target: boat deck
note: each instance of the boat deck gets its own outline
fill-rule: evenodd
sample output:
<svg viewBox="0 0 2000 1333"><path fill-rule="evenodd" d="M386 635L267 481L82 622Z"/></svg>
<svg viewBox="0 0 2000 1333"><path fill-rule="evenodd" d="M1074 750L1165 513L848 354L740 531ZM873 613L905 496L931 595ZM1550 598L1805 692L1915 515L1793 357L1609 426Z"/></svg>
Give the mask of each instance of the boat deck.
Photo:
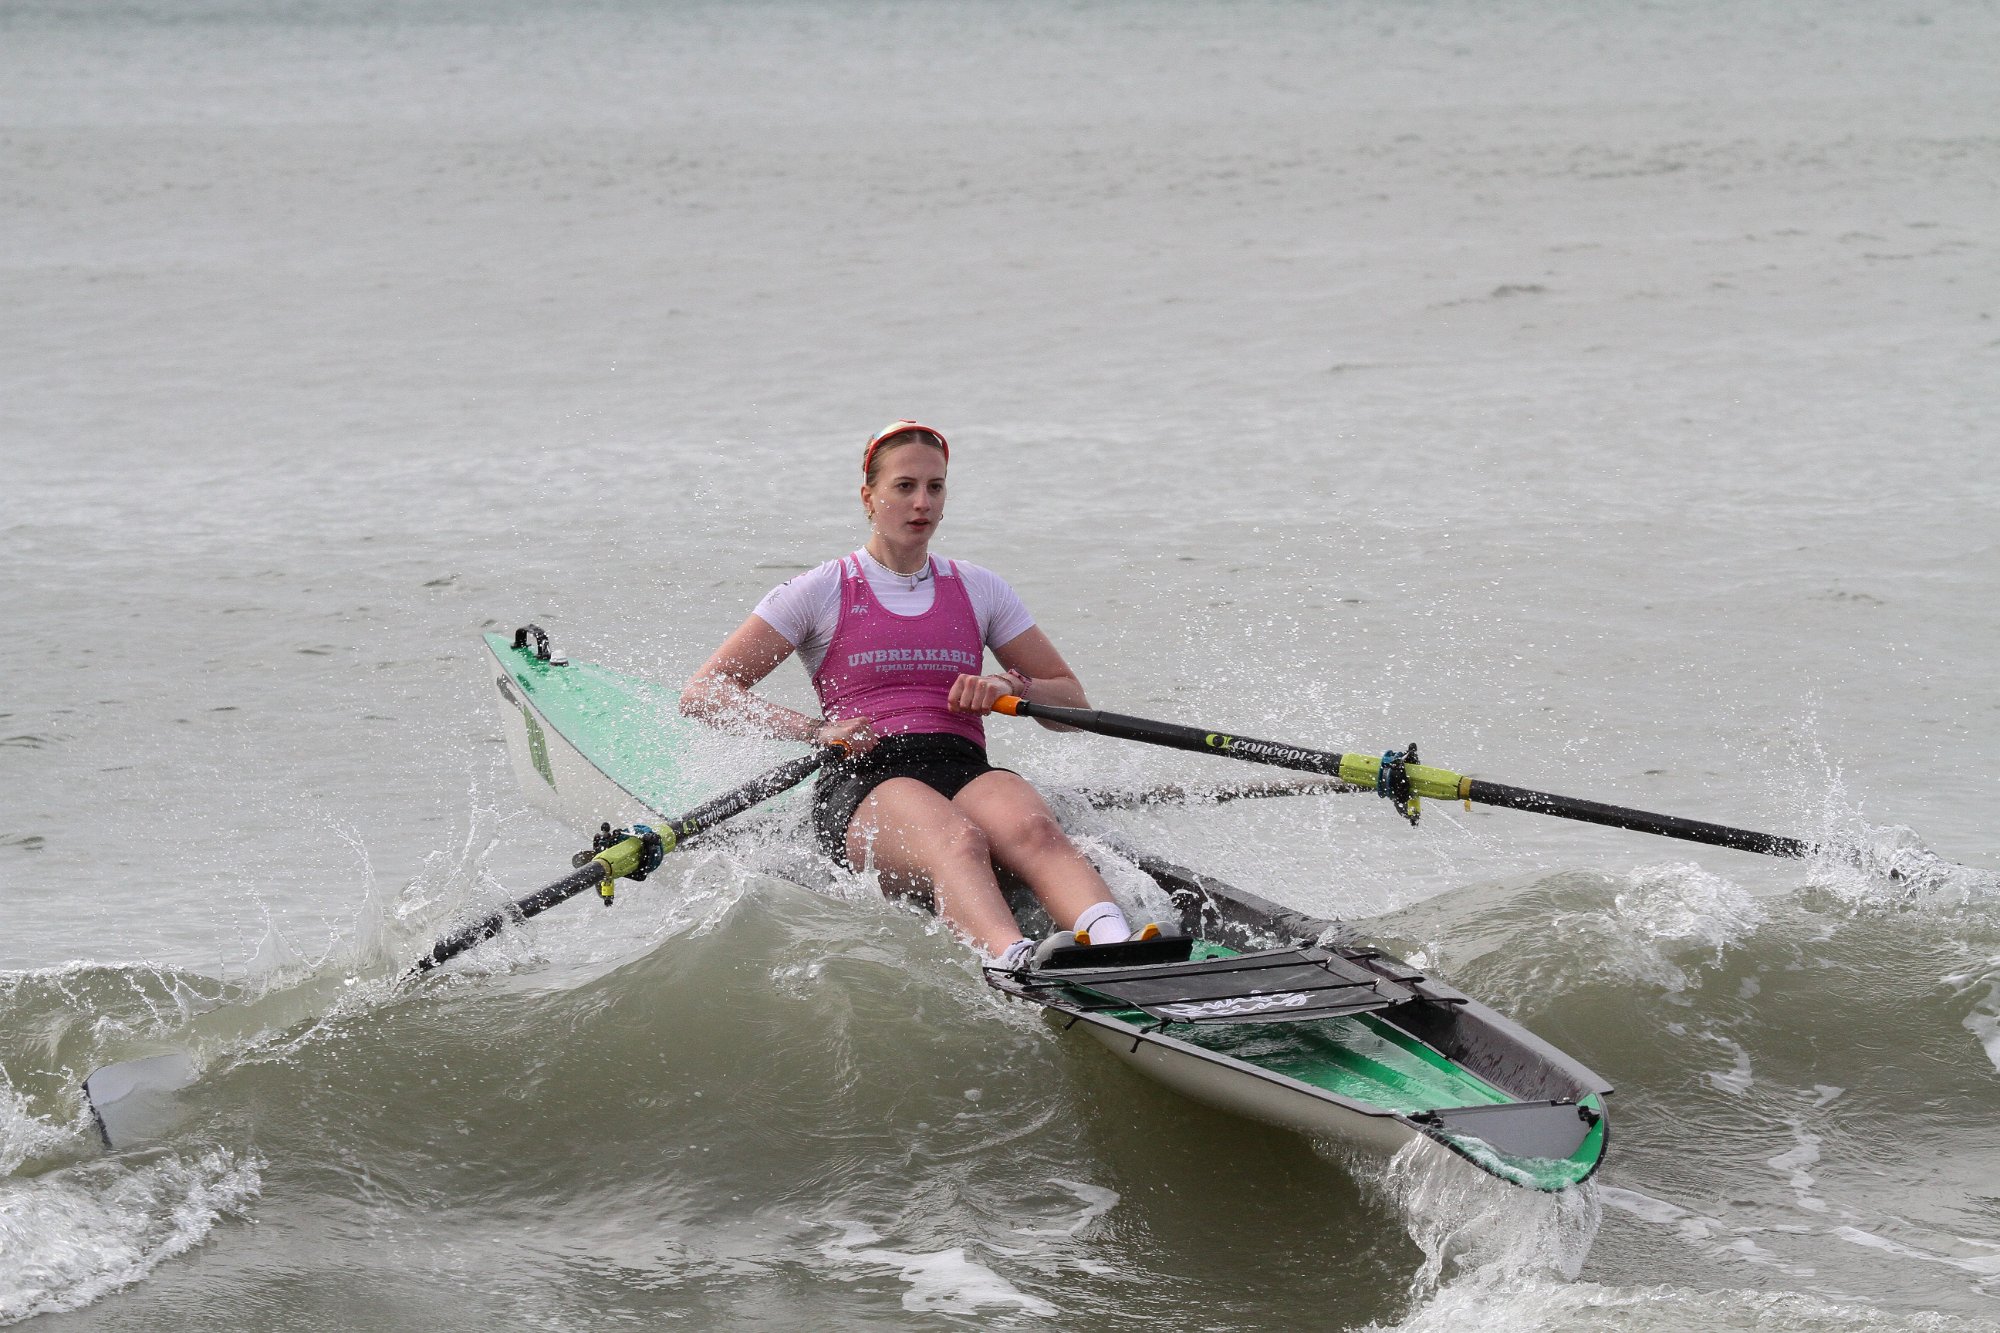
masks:
<svg viewBox="0 0 2000 1333"><path fill-rule="evenodd" d="M1515 1099L1463 1068L1454 1065L1410 1035L1364 1014L1299 1024L1200 1027L1174 1032L1180 1039L1350 1099L1404 1113L1485 1104L1503 1104Z"/></svg>
<svg viewBox="0 0 2000 1333"><path fill-rule="evenodd" d="M1514 1101L1512 1096L1430 1048L1425 1042L1368 1013L1413 998L1406 989L1318 950L1271 954L1274 963L1254 971L1227 974L1236 985L1217 988L1201 965L1241 958L1239 951L1209 942L1198 942L1188 965L1135 969L1159 978L1149 984L1123 980L1130 972L1078 973L1062 987L1103 998L1083 1006L1141 1029L1168 1032L1175 1038L1357 1101L1403 1113ZM1259 1011L1256 1003L1281 998L1295 1000L1300 1007ZM1284 986L1311 987L1285 994ZM1117 1001L1144 1000L1126 1007Z"/></svg>

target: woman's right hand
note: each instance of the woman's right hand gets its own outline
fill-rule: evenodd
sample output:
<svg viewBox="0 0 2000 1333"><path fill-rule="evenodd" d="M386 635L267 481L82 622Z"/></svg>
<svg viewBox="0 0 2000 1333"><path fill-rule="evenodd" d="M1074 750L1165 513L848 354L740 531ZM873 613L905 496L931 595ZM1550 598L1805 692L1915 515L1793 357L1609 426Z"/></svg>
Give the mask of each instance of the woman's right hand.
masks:
<svg viewBox="0 0 2000 1333"><path fill-rule="evenodd" d="M853 717L823 724L815 733L814 742L821 746L836 746L843 749L851 757L858 757L869 752L879 740L866 717Z"/></svg>

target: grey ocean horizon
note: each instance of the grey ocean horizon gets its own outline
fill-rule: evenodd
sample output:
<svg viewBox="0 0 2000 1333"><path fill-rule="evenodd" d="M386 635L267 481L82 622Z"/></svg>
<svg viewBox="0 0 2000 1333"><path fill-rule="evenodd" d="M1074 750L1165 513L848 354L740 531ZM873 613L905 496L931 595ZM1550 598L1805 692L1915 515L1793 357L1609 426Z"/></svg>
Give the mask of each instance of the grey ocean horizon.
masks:
<svg viewBox="0 0 2000 1333"><path fill-rule="evenodd" d="M843 1326L1984 1329L1999 1313L2000 951L1991 814L2000 746L1996 437L2000 16L1991 5L1143 4L180 4L0 8L0 613L12 667L0 695L0 1319L52 1326ZM1000 570L1106 707L1339 750L1402 747L1480 777L1966 866L1918 885L1437 803L1413 831L1373 800L1251 803L1072 818L1406 949L1618 1081L1610 1163L1585 1195L1541 1203L1381 1169L1181 1103L988 998L966 953L914 914L806 893L773 872L798 846L704 855L602 910L559 908L426 993L393 997L384 980L449 922L561 873L577 838L527 805L500 749L476 635L534 620L571 656L679 681L776 581L860 543L860 444L897 416L933 421L953 439L952 500L936 550ZM74 1081L94 1065L188 1045L206 1066L178 1130L144 1153L101 1154ZM994 720L994 752L1049 788L1229 779L1254 771ZM790 665L773 695L810 698Z"/></svg>

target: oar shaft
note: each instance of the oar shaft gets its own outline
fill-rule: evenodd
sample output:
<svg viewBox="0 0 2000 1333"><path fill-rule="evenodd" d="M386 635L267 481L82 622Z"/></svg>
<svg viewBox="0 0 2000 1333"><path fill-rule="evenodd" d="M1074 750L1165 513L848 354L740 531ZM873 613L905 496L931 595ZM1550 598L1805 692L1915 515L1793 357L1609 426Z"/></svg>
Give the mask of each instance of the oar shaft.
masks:
<svg viewBox="0 0 2000 1333"><path fill-rule="evenodd" d="M1779 857L1802 859L1812 854L1813 846L1798 839L1545 793L1474 779L1429 766L1410 764L1406 769L1415 795L1437 799L1459 799ZM1047 720L1098 734L1342 778L1363 787L1372 787L1383 762L1378 755L1328 752L1182 725L1087 709L1038 704L1010 696L997 702L996 711Z"/></svg>
<svg viewBox="0 0 2000 1333"><path fill-rule="evenodd" d="M1343 754L1317 750L1092 709L1081 709L1035 703L1010 695L995 704L998 711L1056 722L1094 733L1195 752L1216 755L1340 778Z"/></svg>
<svg viewBox="0 0 2000 1333"><path fill-rule="evenodd" d="M666 826L662 833L671 830L677 844L702 833L709 828L797 785L827 762L842 755L840 749L830 747L799 757L699 806Z"/></svg>
<svg viewBox="0 0 2000 1333"><path fill-rule="evenodd" d="M463 953L509 926L523 921L601 883L608 870L604 862L593 860L580 869L439 940L410 970L412 974L428 971Z"/></svg>
<svg viewBox="0 0 2000 1333"><path fill-rule="evenodd" d="M1786 858L1803 859L1812 853L1811 845L1794 838L1643 811L1492 783L1469 778L1466 799L1484 804L1554 815L1568 819Z"/></svg>
<svg viewBox="0 0 2000 1333"><path fill-rule="evenodd" d="M626 875L637 867L640 839L630 837L603 852L581 868L444 937L405 974L410 977L433 969L514 924L519 923L602 883L608 875ZM718 824L800 783L840 751L824 748L781 765L728 792L714 798L657 830L667 853Z"/></svg>
<svg viewBox="0 0 2000 1333"><path fill-rule="evenodd" d="M1178 804L1222 804L1240 800L1336 794L1373 793L1369 790L1337 779L1307 778L1287 780L1246 781L1202 786L1168 783L1142 789L1116 788L1079 788L1076 793L1094 809L1126 809Z"/></svg>

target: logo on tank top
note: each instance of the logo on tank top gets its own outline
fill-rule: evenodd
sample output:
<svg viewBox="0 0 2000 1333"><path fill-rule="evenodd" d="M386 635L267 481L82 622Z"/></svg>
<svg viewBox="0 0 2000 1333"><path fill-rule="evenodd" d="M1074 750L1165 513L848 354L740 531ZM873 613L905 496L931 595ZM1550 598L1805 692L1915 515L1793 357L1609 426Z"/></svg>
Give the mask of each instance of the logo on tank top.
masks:
<svg viewBox="0 0 2000 1333"><path fill-rule="evenodd" d="M906 668L973 673L981 662L981 654L945 648L932 649L883 649L849 653L845 661L850 668L873 666L878 672Z"/></svg>

